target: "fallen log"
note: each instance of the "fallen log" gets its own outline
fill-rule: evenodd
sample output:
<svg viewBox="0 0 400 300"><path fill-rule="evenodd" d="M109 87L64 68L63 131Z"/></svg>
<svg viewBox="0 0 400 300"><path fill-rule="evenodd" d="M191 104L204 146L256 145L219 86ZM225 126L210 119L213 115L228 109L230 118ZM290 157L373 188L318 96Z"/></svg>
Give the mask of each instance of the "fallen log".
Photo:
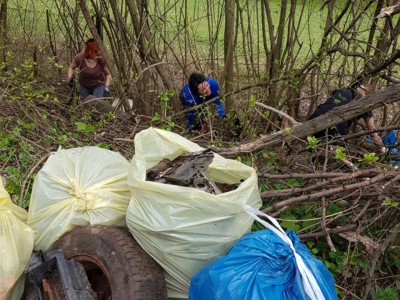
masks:
<svg viewBox="0 0 400 300"><path fill-rule="evenodd" d="M256 140L230 148L213 148L212 150L215 152L225 156L233 156L243 154L249 154L260 149L277 146L284 143L288 143L294 140L302 139L315 133L333 126L338 123L352 119L364 113L385 105L388 105L400 101L400 84L396 84L374 92L357 101L353 101L348 104L338 107L316 118L289 128L262 137Z"/></svg>

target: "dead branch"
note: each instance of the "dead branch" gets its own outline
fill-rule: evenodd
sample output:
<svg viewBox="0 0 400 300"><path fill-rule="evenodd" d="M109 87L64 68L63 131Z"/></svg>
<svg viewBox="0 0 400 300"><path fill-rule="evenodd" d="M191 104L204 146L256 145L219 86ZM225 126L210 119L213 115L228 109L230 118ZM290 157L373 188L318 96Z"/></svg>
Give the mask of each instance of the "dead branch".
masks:
<svg viewBox="0 0 400 300"><path fill-rule="evenodd" d="M277 209L290 206L294 204L322 197L327 196L333 195L342 191L348 191L356 189L360 189L360 188L369 186L388 178L388 177L392 177L397 175L397 171L390 172L385 172L381 173L370 179L367 179L361 182L356 183L333 188L328 190L321 191L311 194L296 197L287 199L276 203L262 210L264 213L268 213Z"/></svg>
<svg viewBox="0 0 400 300"><path fill-rule="evenodd" d="M382 213L381 215L377 215L371 218L367 218L363 220L356 223L351 223L333 228L327 228L328 231L331 235L338 234L345 232L354 231L358 231L365 227L368 227L369 225L374 223L378 220L386 217L388 213ZM325 234L321 231L315 231L317 232L312 232L298 235L300 239L304 241L321 237L325 236L323 235Z"/></svg>
<svg viewBox="0 0 400 300"><path fill-rule="evenodd" d="M383 241L380 245L380 247L375 251L370 264L369 273L369 277L366 284L365 291L370 291L371 289L372 281L374 277L374 273L375 271L376 265L380 258L386 250L389 245L393 242L399 233L400 231L400 223L397 223L390 231L388 235ZM367 299L369 293L364 293L364 298L362 299Z"/></svg>
<svg viewBox="0 0 400 300"><path fill-rule="evenodd" d="M289 129L282 130L241 145L231 148L218 148L214 147L213 151L226 156L235 156L243 154L248 154L263 148L273 147L285 143L289 143L294 140L304 138L307 136L331 127L338 123L352 119L364 113L384 105L388 105L400 101L400 85L393 85L365 96L361 101L354 101L342 106L336 108L319 117L300 124L288 130Z"/></svg>
<svg viewBox="0 0 400 300"><path fill-rule="evenodd" d="M20 203L24 203L25 202L24 199L26 186L28 181L32 179L32 176L35 171L36 173L37 168L42 165L44 161L48 159L48 158L51 154L51 152L47 152L37 163L33 166L25 177L23 182L21 186L20 197L19 199Z"/></svg>
<svg viewBox="0 0 400 300"><path fill-rule="evenodd" d="M364 216L368 208L369 208L372 201L373 200L369 200L364 206L362 210L352 219L352 222L356 222Z"/></svg>
<svg viewBox="0 0 400 300"><path fill-rule="evenodd" d="M261 193L261 197L281 197L288 196L301 193L305 193L310 191L338 183L344 181L348 181L348 180L366 176L371 176L371 175L380 173L379 169L373 168L375 169L368 169L359 171L355 173L344 173L334 178L319 182L313 185L303 188L294 188L279 190L268 191Z"/></svg>
<svg viewBox="0 0 400 300"><path fill-rule="evenodd" d="M260 178L275 179L288 179L292 178L307 179L319 179L337 177L343 176L343 175L347 173L324 172L320 172L316 173L304 174L299 173L279 174L258 173L258 177Z"/></svg>
<svg viewBox="0 0 400 300"><path fill-rule="evenodd" d="M382 190L387 188L389 185L393 185L395 182L400 180L400 174L396 176L395 177L384 184L383 184L381 188L382 188Z"/></svg>
<svg viewBox="0 0 400 300"><path fill-rule="evenodd" d="M327 223L326 219L327 211L327 203L325 195L321 200L322 200L321 224L321 228L326 240L329 247L331 251L336 252L336 248L333 244L331 237L327 229ZM323 167L323 172L326 172L327 168L328 160L329 156L328 149L328 145L326 145L325 150L325 159ZM321 182L324 183L328 181L329 180L325 179Z"/></svg>
<svg viewBox="0 0 400 300"><path fill-rule="evenodd" d="M296 126L301 123L295 120L295 119L283 112L272 107L259 102L255 102L255 104L272 111L276 113L284 118L285 118L292 122L293 126Z"/></svg>
<svg viewBox="0 0 400 300"><path fill-rule="evenodd" d="M374 18L385 18L390 17L398 13L400 13L400 4L395 4L397 5L394 5L381 9L381 12Z"/></svg>

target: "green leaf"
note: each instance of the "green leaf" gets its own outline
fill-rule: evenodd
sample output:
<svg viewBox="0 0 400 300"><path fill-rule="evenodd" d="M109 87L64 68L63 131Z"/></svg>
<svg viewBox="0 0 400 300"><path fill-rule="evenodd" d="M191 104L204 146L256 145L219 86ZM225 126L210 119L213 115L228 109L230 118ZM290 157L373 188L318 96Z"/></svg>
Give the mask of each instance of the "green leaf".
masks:
<svg viewBox="0 0 400 300"><path fill-rule="evenodd" d="M392 201L389 197L385 197L384 201L382 202L381 206L385 206L398 207L399 203L395 201Z"/></svg>
<svg viewBox="0 0 400 300"><path fill-rule="evenodd" d="M285 134L289 135L293 132L293 128L285 128L284 131Z"/></svg>
<svg viewBox="0 0 400 300"><path fill-rule="evenodd" d="M340 160L342 161L346 160L346 157L344 153L344 148L339 146L337 146L336 149L336 154L335 158Z"/></svg>
<svg viewBox="0 0 400 300"><path fill-rule="evenodd" d="M152 118L151 121L154 122L159 121L161 118L159 114L157 113L155 113Z"/></svg>
<svg viewBox="0 0 400 300"><path fill-rule="evenodd" d="M256 96L255 95L251 95L249 101L250 105L255 105L255 103L257 100Z"/></svg>
<svg viewBox="0 0 400 300"><path fill-rule="evenodd" d="M320 141L320 140L313 136L307 136L307 143L308 141L307 149L315 149L317 145Z"/></svg>
<svg viewBox="0 0 400 300"><path fill-rule="evenodd" d="M293 229L291 230L297 231L301 229L300 226L294 221L297 221L297 219L293 216L284 216L283 219L287 219L281 222L280 225L287 230ZM291 221L292 219L293 221Z"/></svg>
<svg viewBox="0 0 400 300"><path fill-rule="evenodd" d="M311 251L315 256L319 251L317 248L312 248Z"/></svg>
<svg viewBox="0 0 400 300"><path fill-rule="evenodd" d="M366 161L367 164L371 164L377 161L378 159L379 161L379 157L377 157L375 153L365 153L363 156L365 161Z"/></svg>
<svg viewBox="0 0 400 300"><path fill-rule="evenodd" d="M291 179L293 178L287 180L287 185L292 186L290 187L295 187L300 186L300 182L296 179Z"/></svg>
<svg viewBox="0 0 400 300"><path fill-rule="evenodd" d="M75 124L77 131L81 132L85 130L86 128L86 124L82 122L76 122Z"/></svg>

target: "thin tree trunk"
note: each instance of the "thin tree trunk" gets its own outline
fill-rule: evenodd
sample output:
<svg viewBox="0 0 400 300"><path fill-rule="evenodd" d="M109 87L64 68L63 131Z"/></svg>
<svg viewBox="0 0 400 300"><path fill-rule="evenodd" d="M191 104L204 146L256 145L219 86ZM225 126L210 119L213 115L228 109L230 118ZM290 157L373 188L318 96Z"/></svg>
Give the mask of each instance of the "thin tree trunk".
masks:
<svg viewBox="0 0 400 300"><path fill-rule="evenodd" d="M233 89L234 79L234 62L233 58L234 48L235 19L235 0L225 0L225 20L224 43L224 72L225 92L226 94L230 93ZM226 98L225 104L227 112L233 108L232 101L232 96Z"/></svg>
<svg viewBox="0 0 400 300"><path fill-rule="evenodd" d="M7 69L5 63L6 65L6 55L7 51L6 47L7 43L7 8L8 0L2 0L0 7L0 49L1 61L4 65L4 69L2 70L6 71Z"/></svg>

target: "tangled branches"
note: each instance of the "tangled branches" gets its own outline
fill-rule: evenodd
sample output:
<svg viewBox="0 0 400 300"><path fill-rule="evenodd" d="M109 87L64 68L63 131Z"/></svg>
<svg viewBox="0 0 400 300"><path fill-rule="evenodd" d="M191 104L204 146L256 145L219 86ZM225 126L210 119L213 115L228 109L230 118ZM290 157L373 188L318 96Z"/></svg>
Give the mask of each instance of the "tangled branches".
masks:
<svg viewBox="0 0 400 300"><path fill-rule="evenodd" d="M398 279L398 269L394 266L393 259L398 259L400 254L398 247L399 235L399 216L400 174L396 168L391 166L384 155L380 155L379 162L366 164L358 147L349 144L346 149L352 159L344 160L336 159L332 152L325 151L323 156L310 153L282 159L281 168L292 171L290 172L275 174L263 171L259 171L259 179L268 187L261 194L264 202L263 211L278 218L287 228L294 228L302 240L310 245L335 275L336 281L344 296L342 299L366 299L372 290L382 285L383 281L391 281L393 285ZM328 248L320 251L322 243ZM357 264L365 265L356 267ZM358 292L354 293L355 288Z"/></svg>

